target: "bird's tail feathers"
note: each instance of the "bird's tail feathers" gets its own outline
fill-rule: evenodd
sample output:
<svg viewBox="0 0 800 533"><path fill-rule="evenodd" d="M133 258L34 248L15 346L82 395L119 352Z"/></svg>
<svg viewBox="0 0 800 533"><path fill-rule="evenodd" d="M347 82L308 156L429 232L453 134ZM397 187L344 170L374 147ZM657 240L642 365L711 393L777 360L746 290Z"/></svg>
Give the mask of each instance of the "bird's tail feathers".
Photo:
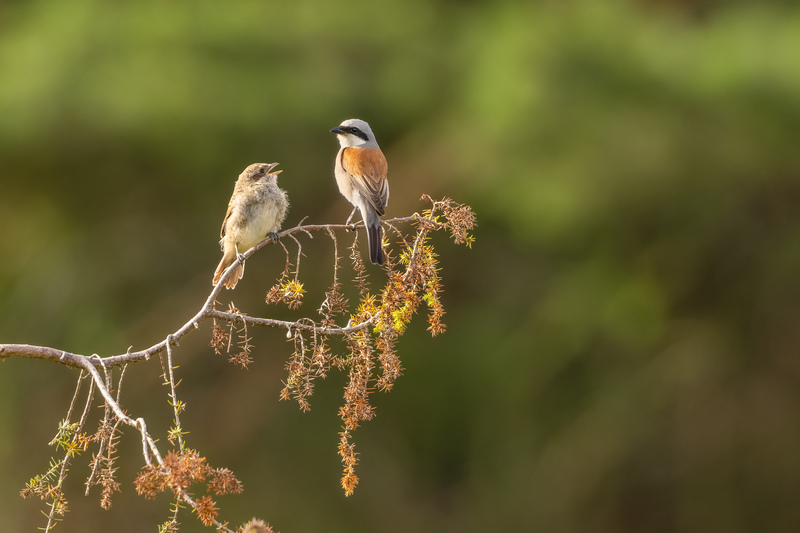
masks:
<svg viewBox="0 0 800 533"><path fill-rule="evenodd" d="M370 260L373 264L384 265L385 257L382 248L382 234L380 222L379 220L377 225L369 225L367 228Z"/></svg>
<svg viewBox="0 0 800 533"><path fill-rule="evenodd" d="M235 253L230 255L225 254L219 264L215 272L212 284L216 286L226 269L237 260ZM225 282L225 287L228 289L233 289L237 284L239 279L243 278L244 264L237 264L237 266Z"/></svg>

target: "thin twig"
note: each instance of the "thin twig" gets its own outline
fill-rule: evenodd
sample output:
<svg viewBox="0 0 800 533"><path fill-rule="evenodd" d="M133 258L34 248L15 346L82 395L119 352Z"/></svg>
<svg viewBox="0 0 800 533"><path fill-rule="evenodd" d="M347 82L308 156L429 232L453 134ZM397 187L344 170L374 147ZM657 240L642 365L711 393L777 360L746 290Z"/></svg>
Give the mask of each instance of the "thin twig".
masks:
<svg viewBox="0 0 800 533"><path fill-rule="evenodd" d="M166 340L166 347L168 368L169 378L171 403L174 411L175 429L180 450L184 450L184 445L182 437L182 430L179 413L181 409L175 393L175 384L173 368L172 353L171 345L173 336L169 335Z"/></svg>
<svg viewBox="0 0 800 533"><path fill-rule="evenodd" d="M313 331L320 335L346 335L358 331L366 329L374 323L376 319L371 319L353 326L337 327L326 327L310 325L300 321L295 322L261 318L213 310L207 316L229 321L244 321L251 324L262 326L291 329L299 329L307 331Z"/></svg>

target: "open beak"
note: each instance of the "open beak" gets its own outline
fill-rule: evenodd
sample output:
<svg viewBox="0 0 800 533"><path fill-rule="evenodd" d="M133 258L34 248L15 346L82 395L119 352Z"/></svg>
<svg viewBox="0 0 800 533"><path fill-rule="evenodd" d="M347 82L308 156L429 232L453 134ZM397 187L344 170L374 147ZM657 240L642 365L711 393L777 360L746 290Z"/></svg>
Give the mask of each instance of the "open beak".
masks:
<svg viewBox="0 0 800 533"><path fill-rule="evenodd" d="M282 171L282 169L278 170L274 170L274 168L278 166L280 164L276 162L268 165L268 169L267 174L280 174Z"/></svg>

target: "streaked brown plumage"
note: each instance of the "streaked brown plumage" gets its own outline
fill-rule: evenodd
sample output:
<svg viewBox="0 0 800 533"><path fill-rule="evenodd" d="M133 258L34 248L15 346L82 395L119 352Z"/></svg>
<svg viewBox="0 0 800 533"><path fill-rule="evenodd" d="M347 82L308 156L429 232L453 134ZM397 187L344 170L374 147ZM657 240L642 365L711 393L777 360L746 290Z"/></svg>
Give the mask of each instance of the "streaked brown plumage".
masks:
<svg viewBox="0 0 800 533"><path fill-rule="evenodd" d="M245 252L271 234L279 230L286 216L289 204L286 192L277 186L277 176L281 171L272 171L279 163L257 163L249 166L241 173L237 181L222 225L220 245L224 255L216 270L212 283L216 285L227 268L238 260L237 255ZM226 288L233 289L243 275L244 264L239 264L225 282Z"/></svg>

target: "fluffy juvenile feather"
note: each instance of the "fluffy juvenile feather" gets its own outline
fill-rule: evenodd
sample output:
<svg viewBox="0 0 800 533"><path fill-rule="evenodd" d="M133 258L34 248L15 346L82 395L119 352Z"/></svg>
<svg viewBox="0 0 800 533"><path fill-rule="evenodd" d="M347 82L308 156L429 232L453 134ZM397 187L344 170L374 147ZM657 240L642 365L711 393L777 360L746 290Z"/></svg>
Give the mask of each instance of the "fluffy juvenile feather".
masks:
<svg viewBox="0 0 800 533"><path fill-rule="evenodd" d="M236 261L238 254L244 253L269 235L279 231L288 210L288 197L285 191L277 187L277 175L282 171L272 171L277 164L256 163L249 166L241 173L237 181L222 224L220 246L224 254L215 272L212 283L216 285L227 268ZM238 264L234 271L227 279L225 283L226 288L233 289L244 274L244 264Z"/></svg>

